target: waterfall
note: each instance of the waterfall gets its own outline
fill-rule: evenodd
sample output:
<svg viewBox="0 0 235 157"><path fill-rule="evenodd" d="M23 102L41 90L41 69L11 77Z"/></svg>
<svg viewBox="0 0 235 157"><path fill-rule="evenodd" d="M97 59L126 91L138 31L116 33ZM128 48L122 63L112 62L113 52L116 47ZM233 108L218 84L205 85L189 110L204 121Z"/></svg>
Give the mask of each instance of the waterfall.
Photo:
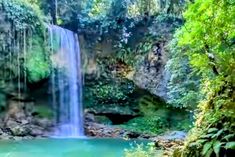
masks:
<svg viewBox="0 0 235 157"><path fill-rule="evenodd" d="M83 136L83 120L82 87L82 78L80 50L78 39L76 34L69 30L53 25L49 25L48 28L50 36L51 57L53 69L51 76L51 86L52 100L52 104L56 113L56 127L55 136L64 137L78 137Z"/></svg>

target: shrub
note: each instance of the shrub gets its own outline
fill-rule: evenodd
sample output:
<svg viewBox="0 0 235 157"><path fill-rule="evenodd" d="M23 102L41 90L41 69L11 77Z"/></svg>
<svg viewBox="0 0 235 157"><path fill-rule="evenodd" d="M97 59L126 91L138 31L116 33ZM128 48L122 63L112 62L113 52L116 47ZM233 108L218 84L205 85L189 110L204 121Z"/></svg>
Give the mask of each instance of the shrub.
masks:
<svg viewBox="0 0 235 157"><path fill-rule="evenodd" d="M150 143L146 146L145 147L142 143L142 145L137 145L136 147L132 147L134 148L127 150L129 149L125 150L124 156L127 157L161 157L163 154L164 153L160 150L156 150L155 146L154 148L154 143Z"/></svg>
<svg viewBox="0 0 235 157"><path fill-rule="evenodd" d="M152 134L158 134L164 132L169 126L169 124L166 118L162 117L160 117L157 115L148 115L150 116L138 117L133 119L128 122L124 125L122 126L126 129L143 133Z"/></svg>

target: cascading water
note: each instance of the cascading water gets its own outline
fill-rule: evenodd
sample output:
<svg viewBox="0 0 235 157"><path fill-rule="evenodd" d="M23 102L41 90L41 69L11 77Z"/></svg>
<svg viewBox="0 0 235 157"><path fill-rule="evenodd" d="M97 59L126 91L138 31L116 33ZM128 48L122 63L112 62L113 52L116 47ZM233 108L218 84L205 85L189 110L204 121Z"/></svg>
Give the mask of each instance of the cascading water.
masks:
<svg viewBox="0 0 235 157"><path fill-rule="evenodd" d="M56 125L58 126L55 132L55 136L64 137L78 137L83 136L83 127L82 90L82 77L81 66L80 49L78 39L75 33L69 30L53 25L48 26L50 36L51 54L51 58L53 65L54 69L52 73L51 82L52 100L53 106L56 112Z"/></svg>

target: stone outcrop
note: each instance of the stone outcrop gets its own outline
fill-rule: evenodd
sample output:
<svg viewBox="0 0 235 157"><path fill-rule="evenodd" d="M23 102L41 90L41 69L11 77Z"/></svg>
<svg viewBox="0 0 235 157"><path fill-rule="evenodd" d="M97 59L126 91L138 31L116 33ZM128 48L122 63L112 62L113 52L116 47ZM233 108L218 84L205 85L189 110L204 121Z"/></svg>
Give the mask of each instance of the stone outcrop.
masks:
<svg viewBox="0 0 235 157"><path fill-rule="evenodd" d="M152 51L147 54L140 64L135 73L133 77L133 80L136 85L141 88L146 90L155 95L161 97L161 98L166 100L167 98L167 85L170 75L168 71L167 71L165 67L167 60L167 54L165 50L165 43L163 42L158 43L158 41L153 48Z"/></svg>
<svg viewBox="0 0 235 157"><path fill-rule="evenodd" d="M130 131L127 130L116 126L107 125L98 123L95 121L95 117L93 114L87 113L85 115L85 134L90 137L105 138L118 138L137 139L135 138L144 139L148 139L157 143L160 141L165 141L165 143L173 141L183 141L186 137L186 132L180 131L172 131L164 133L165 134L155 136L142 133L141 133Z"/></svg>
<svg viewBox="0 0 235 157"><path fill-rule="evenodd" d="M5 115L2 119L0 125L0 139L25 139L39 137L44 137L48 136L48 133L52 127L52 122L49 120L45 118L42 119L34 116L33 117L34 113L33 107L34 109L34 103L32 102L27 102L27 100L17 97L19 98L14 98L9 101L8 102L6 111Z"/></svg>
<svg viewBox="0 0 235 157"><path fill-rule="evenodd" d="M117 127L109 125L100 124L95 121L95 118L93 114L89 114L89 113L85 115L85 134L90 137L105 138L124 138L129 139L138 138L147 139L151 137L148 135L143 134L134 132L128 131L119 127Z"/></svg>

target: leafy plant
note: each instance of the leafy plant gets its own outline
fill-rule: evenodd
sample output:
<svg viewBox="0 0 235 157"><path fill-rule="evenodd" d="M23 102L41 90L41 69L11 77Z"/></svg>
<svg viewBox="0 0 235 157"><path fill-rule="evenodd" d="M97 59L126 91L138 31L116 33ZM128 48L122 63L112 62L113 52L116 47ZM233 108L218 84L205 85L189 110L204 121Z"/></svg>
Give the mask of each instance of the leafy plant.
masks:
<svg viewBox="0 0 235 157"><path fill-rule="evenodd" d="M139 117L135 118L131 120L122 126L124 127L124 128L129 130L138 132L143 133L154 135L154 134L158 134L162 133L168 129L170 124L167 121L166 117L162 117L158 115L147 115L149 116Z"/></svg>
<svg viewBox="0 0 235 157"><path fill-rule="evenodd" d="M142 145L144 144L135 146L134 147L130 149L126 149L125 151L125 155L123 156L128 157L161 157L163 155L163 151L159 150L156 150L155 146L154 145L156 144L152 143L150 143L146 146Z"/></svg>
<svg viewBox="0 0 235 157"><path fill-rule="evenodd" d="M192 157L211 156L222 156L220 155L230 156L234 154L233 143L235 139L233 138L234 134L234 126L235 122L234 111L234 105L235 99L234 90L235 80L234 82L235 55L234 57L235 48L233 42L235 35L234 27L235 23L234 19L235 11L234 3L226 0L196 0L195 2L190 4L184 15L186 21L184 25L179 31L177 35L178 41L178 45L185 52L180 52L186 54L192 67L202 78L202 91L205 96L204 100L200 102L199 107L200 111L196 116L195 126L187 141L184 149L182 152L182 156ZM227 140L223 138L227 136Z"/></svg>
<svg viewBox="0 0 235 157"><path fill-rule="evenodd" d="M221 156L221 154L227 150L235 150L235 142L230 142L228 141L232 140L235 136L234 132L229 134L227 129L220 129L220 130L217 128L209 128L207 131L207 133L200 136L200 139L199 139L194 142L190 143L189 147L194 147L194 149L198 149L203 146L202 150L201 155L206 157L212 156L210 155L215 154L216 156L217 157Z"/></svg>
<svg viewBox="0 0 235 157"><path fill-rule="evenodd" d="M46 78L49 77L50 73L50 68L49 58L48 60L46 49L45 49L41 46L43 46L42 42L40 42L40 38L38 39L33 39L32 45L33 44L31 51L27 53L28 54L26 58L26 64L25 64L28 76L28 81L32 83L32 82L36 82Z"/></svg>
<svg viewBox="0 0 235 157"><path fill-rule="evenodd" d="M36 3L30 3L24 0L0 0L0 12L2 19L3 27L9 29L7 30L5 29L0 37L5 36L6 40L1 41L1 45L3 45L8 48L0 52L4 55L4 63L3 68L4 73L8 73L5 80L18 78L18 81L22 79L27 80L27 79L31 82L39 80L46 77L43 73L48 73L48 60L46 57L47 50L43 48L45 47L43 42L44 38L44 33L45 29L44 24L44 17ZM32 38L37 38L37 42L32 41ZM32 56L32 51L35 51L33 55ZM44 76L38 76L42 74ZM25 78L28 76L30 78ZM26 77L26 73L28 74ZM32 66L28 65L31 64Z"/></svg>
<svg viewBox="0 0 235 157"><path fill-rule="evenodd" d="M174 107L179 108L186 108L190 110L194 110L198 104L201 99L203 98L200 90L201 78L195 73L190 65L188 56L177 46L177 39L173 39L169 45L169 49L171 56L171 57L168 61L166 66L167 70L171 73L169 82L168 83L168 89L167 93L168 97L168 103Z"/></svg>
<svg viewBox="0 0 235 157"><path fill-rule="evenodd" d="M53 112L49 107L41 105L36 105L34 108L34 112L36 113L39 118L45 118L52 119L54 115L53 116Z"/></svg>
<svg viewBox="0 0 235 157"><path fill-rule="evenodd" d="M38 6L32 3L31 4L26 1L22 0L10 0L4 1L6 0L1 0L0 2L1 6L0 10L4 11L5 15L8 20L12 21L16 30L17 31L26 29L30 29L33 31L38 31L36 32L41 34L39 35L44 35L42 34L43 26L43 19L44 17L40 10Z"/></svg>

